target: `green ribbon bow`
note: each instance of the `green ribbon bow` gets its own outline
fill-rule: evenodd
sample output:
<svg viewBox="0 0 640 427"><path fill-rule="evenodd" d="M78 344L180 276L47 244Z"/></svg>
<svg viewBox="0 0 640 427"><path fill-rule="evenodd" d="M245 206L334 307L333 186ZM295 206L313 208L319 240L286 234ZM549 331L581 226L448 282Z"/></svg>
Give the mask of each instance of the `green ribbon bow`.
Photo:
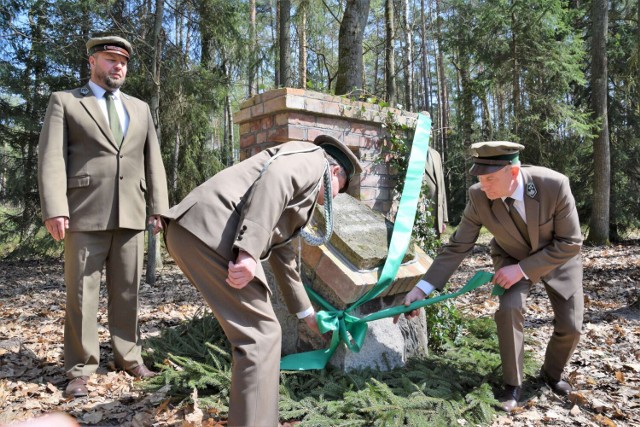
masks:
<svg viewBox="0 0 640 427"><path fill-rule="evenodd" d="M367 322L404 313L456 296L475 289L492 279L491 273L480 272L458 292L412 303L409 307L402 305L375 312L361 319L348 313L349 312L378 296L393 282L409 245L422 184L422 180L428 151L431 121L427 115L419 114L408 164L404 187L401 197L386 260L379 279L376 285L345 310L337 310L311 288L306 287L310 299L324 310L317 312L316 319L321 333L332 332L330 346L326 349L288 355L281 359L280 370L300 370L323 369L341 342L345 344L349 350L359 353L367 333Z"/></svg>

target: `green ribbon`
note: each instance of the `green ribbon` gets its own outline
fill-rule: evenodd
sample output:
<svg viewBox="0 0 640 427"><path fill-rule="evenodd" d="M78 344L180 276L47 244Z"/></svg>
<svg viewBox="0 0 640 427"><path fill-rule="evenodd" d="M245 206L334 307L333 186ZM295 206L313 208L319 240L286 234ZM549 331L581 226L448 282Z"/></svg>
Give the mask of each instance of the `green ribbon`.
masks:
<svg viewBox="0 0 640 427"><path fill-rule="evenodd" d="M458 292L416 302L408 306L401 305L373 313L363 318L354 317L349 312L383 293L387 287L391 285L396 276L409 244L416 213L428 151L431 123L429 116L419 114L408 164L404 187L401 197L386 260L376 285L345 310L337 310L312 289L306 286L311 301L324 308L315 315L319 329L322 334L332 331L331 343L327 349L313 351L285 356L281 360L280 370L298 370L323 369L328 362L341 341L353 352L359 352L367 334L367 322L404 313L456 296L474 289L491 280L492 275L485 272L479 273Z"/></svg>
<svg viewBox="0 0 640 427"><path fill-rule="evenodd" d="M326 311L319 311L316 316L320 333L333 332L329 348L290 355L281 358L280 370L300 370L323 369L327 364L340 343L343 342L351 351L358 352L363 345L367 330L367 322L395 316L437 303L447 299L453 298L474 290L492 280L494 274L484 271L478 271L462 288L455 292L413 302L409 306L401 305L384 309L361 318L348 314L347 310L337 310L330 305L312 289L306 288L312 301L324 307Z"/></svg>

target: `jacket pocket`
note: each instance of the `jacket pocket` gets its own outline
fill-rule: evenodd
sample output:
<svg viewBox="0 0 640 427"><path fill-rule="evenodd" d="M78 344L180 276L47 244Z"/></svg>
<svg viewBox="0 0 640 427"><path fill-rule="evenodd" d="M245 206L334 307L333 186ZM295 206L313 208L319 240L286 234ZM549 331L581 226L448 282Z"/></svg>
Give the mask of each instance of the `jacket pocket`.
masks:
<svg viewBox="0 0 640 427"><path fill-rule="evenodd" d="M71 177L67 179L67 188L70 189L75 188L88 187L90 184L90 176L86 175L84 176L79 176Z"/></svg>

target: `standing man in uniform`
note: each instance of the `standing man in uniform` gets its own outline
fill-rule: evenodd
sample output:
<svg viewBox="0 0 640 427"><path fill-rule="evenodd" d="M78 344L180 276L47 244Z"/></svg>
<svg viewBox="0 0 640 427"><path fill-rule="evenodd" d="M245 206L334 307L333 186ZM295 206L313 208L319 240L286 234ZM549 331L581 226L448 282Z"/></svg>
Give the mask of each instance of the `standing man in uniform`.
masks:
<svg viewBox="0 0 640 427"><path fill-rule="evenodd" d="M268 259L289 310L318 333L314 310L302 284L291 239L300 234L308 243L317 245L327 241L331 233L331 200L340 192L345 192L352 177L361 171L358 160L348 147L332 137L321 135L313 143L293 141L270 148L222 171L195 189L165 215L168 221L165 236L168 251L188 278L199 290L217 318L231 344L233 361L228 426L274 427L278 426L279 370L282 332L270 301L270 292L260 260ZM323 239L315 239L303 229L310 219L316 203L324 205L327 228Z"/></svg>
<svg viewBox="0 0 640 427"><path fill-rule="evenodd" d="M430 200L433 211L434 219L434 228L438 238L445 230L448 222L447 205L447 198L444 177L442 162L440 154L434 149L429 146L425 169L425 181L428 192L428 200Z"/></svg>
<svg viewBox="0 0 640 427"><path fill-rule="evenodd" d="M64 362L69 382L65 390L66 396L75 397L87 395L87 379L98 368L100 353L97 325L97 315L102 268L106 266L106 283L108 294L108 322L116 367L138 378L155 375L143 364L138 323L138 291L142 271L147 198L150 216L147 223L154 224L154 234L161 229L160 214L169 210L165 172L153 121L147 104L119 91L125 80L132 47L128 41L119 37L111 36L90 39L86 44L91 73L90 81L85 87L51 94L39 142L39 185L42 213L47 230L56 241L65 240L65 283L67 291L64 342Z"/></svg>
<svg viewBox="0 0 640 427"><path fill-rule="evenodd" d="M405 305L424 298L434 289L442 289L455 270L472 249L483 225L494 235L490 244L495 273L493 282L506 290L499 298L499 307L495 315L504 380L504 390L499 399L504 410L510 412L517 406L523 380L524 342L524 315L526 308L526 299L533 284L542 281L554 312L554 331L548 344L540 376L554 392L565 396L572 390L571 385L561 379L562 374L580 339L584 307L582 283L583 272L580 252L582 237L578 215L567 177L548 168L520 165L519 154L524 146L510 142L482 142L472 144L473 164L470 173L478 177L479 183L469 187L469 200L458 228L436 258L422 280L405 298ZM408 318L417 315L415 311L406 314Z"/></svg>

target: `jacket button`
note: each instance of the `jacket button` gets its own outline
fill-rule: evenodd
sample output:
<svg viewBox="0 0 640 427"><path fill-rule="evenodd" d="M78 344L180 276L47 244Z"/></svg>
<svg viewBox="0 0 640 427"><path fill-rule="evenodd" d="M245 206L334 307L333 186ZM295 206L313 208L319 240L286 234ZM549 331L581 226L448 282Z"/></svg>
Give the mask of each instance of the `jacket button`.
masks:
<svg viewBox="0 0 640 427"><path fill-rule="evenodd" d="M122 154L118 157L123 158L124 156Z"/></svg>
<svg viewBox="0 0 640 427"><path fill-rule="evenodd" d="M246 230L247 228L246 224L245 226L244 224L242 227L242 230Z"/></svg>
<svg viewBox="0 0 640 427"><path fill-rule="evenodd" d="M237 241L241 241L242 240L242 236L241 235L237 237Z"/></svg>
<svg viewBox="0 0 640 427"><path fill-rule="evenodd" d="M123 180L123 176L120 176L120 180Z"/></svg>

